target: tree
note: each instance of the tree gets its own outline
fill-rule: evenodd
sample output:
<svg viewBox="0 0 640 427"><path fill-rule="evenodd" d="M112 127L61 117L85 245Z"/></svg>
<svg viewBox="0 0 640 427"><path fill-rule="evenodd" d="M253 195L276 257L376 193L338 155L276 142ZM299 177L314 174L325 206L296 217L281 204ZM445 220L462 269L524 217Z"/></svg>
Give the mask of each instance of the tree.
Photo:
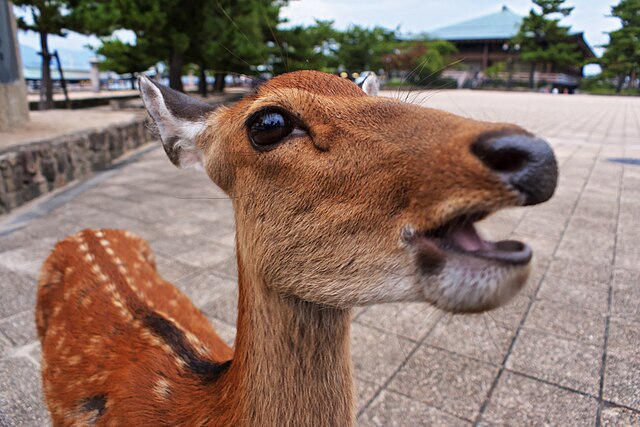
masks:
<svg viewBox="0 0 640 427"><path fill-rule="evenodd" d="M216 70L216 90L223 90L225 75L230 72L250 73L267 58L267 26L275 27L279 21L279 10L288 0L196 0L185 2L178 0L120 0L116 2L107 0L78 0L86 10L105 8L104 15L113 21L103 24L112 30L120 28L133 31L136 36L135 49L140 50L144 59L168 62L170 87L183 91L181 78L186 64L196 64L200 71L201 82L205 82L207 69ZM102 52L110 59L108 54L115 54L114 61L118 62L127 48L121 44L107 47ZM206 93L206 85L201 85L201 90ZM93 19L83 14L87 20Z"/></svg>
<svg viewBox="0 0 640 427"><path fill-rule="evenodd" d="M73 0L14 0L14 4L27 13L28 18L18 17L18 25L21 29L38 33L40 37L40 43L42 62L41 89L44 93L44 102L40 105L46 109L53 108L53 85L50 70L52 56L48 46L48 35L66 36L68 30L81 32L85 30L82 20L77 19L72 10L77 3Z"/></svg>
<svg viewBox="0 0 640 427"><path fill-rule="evenodd" d="M609 33L610 40L600 61L603 68L603 73L605 77L612 77L617 79L616 92L620 93L627 77L631 83L636 80L638 71L640 64L640 0L621 0L619 4L612 7L612 17L619 18L623 27Z"/></svg>
<svg viewBox="0 0 640 427"><path fill-rule="evenodd" d="M131 89L134 89L135 73L144 71L158 62L158 58L146 55L149 49L143 47L144 40L139 41L135 46L124 42L118 39L112 39L110 40L104 40L102 46L98 48L97 53L107 58L99 64L101 69L113 71L119 74L131 74L130 81Z"/></svg>
<svg viewBox="0 0 640 427"><path fill-rule="evenodd" d="M569 32L570 27L560 25L560 18L551 18L552 15L560 15L566 18L571 12L574 7L563 7L564 0L533 0L533 3L541 9L539 13L532 8L528 16L524 18L518 33L511 42L521 45L521 58L530 64L530 87L535 88L535 73L537 65L541 63L550 63L557 67L576 66L581 65L581 54L576 45L568 42Z"/></svg>
<svg viewBox="0 0 640 427"><path fill-rule="evenodd" d="M272 54L270 61L273 65L273 73L280 73L304 69L312 69L327 72L335 72L339 64L337 54L339 47L337 40L339 32L333 28L333 21L316 20L315 25L307 26L301 25L278 31L274 47L276 51Z"/></svg>
<svg viewBox="0 0 640 427"><path fill-rule="evenodd" d="M418 85L427 85L436 80L449 63L448 57L457 51L452 43L442 40L422 40L418 41L399 42L394 49L393 53L384 56L383 61L388 72L406 75L406 79L413 82Z"/></svg>
<svg viewBox="0 0 640 427"><path fill-rule="evenodd" d="M288 0L207 0L213 5L204 12L206 19L201 22L201 30L194 34L194 40L198 40L189 54L190 61L200 65L201 70L208 69L214 70L216 77L214 91L223 91L226 74L233 73L251 74L256 72L259 65L268 63L269 53L268 41L274 39L275 29L280 21L279 13L281 8L286 4Z"/></svg>
<svg viewBox="0 0 640 427"><path fill-rule="evenodd" d="M380 27L376 27L369 29L356 25L355 24L339 35L338 40L340 47L338 53L338 58L341 66L348 70L353 71L376 70L384 66L382 60L384 55L392 51L396 38L395 30L390 30Z"/></svg>

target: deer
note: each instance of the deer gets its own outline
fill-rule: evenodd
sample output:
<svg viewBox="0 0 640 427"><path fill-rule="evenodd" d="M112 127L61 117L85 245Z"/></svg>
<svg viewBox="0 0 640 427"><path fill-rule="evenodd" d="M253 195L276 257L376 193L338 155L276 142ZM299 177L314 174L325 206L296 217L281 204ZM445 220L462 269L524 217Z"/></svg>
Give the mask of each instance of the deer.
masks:
<svg viewBox="0 0 640 427"><path fill-rule="evenodd" d="M237 334L233 348L226 345L191 301L158 274L151 249L143 239L124 230L84 230L59 242L43 265L38 284L36 323L42 350L42 382L53 425L149 426L352 426L355 422L350 343L351 312L354 307L395 302L424 302L450 313L479 313L505 304L523 287L529 274L533 251L525 242L483 240L475 223L504 208L541 204L553 196L558 177L557 163L550 144L514 124L483 122L385 97L372 97L347 79L315 71L297 71L274 77L233 105L215 107L141 76L139 82L141 96L169 159L175 166L203 171L232 201L235 219L238 296Z"/></svg>

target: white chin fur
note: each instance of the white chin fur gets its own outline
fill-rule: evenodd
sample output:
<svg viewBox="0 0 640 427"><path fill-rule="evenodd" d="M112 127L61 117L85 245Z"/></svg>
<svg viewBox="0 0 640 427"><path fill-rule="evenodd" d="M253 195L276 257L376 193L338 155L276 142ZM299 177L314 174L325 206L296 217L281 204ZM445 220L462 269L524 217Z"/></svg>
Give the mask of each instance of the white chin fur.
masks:
<svg viewBox="0 0 640 427"><path fill-rule="evenodd" d="M460 255L449 256L443 269L435 277L431 277L422 289L427 299L442 310L453 312L476 312L492 309L507 303L525 285L530 269L530 264L521 266L507 265L496 262Z"/></svg>

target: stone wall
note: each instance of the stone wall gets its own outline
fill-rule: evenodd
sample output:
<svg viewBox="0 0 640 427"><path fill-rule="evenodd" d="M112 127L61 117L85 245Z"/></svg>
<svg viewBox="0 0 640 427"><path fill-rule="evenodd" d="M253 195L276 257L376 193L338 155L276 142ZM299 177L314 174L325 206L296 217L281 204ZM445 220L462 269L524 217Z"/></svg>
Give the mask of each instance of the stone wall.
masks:
<svg viewBox="0 0 640 427"><path fill-rule="evenodd" d="M125 153L150 141L152 137L146 126L146 120L142 118L103 129L89 130L53 139L10 148L0 153L0 216L33 199L63 186L72 181L85 177L95 171L109 167L113 161Z"/></svg>

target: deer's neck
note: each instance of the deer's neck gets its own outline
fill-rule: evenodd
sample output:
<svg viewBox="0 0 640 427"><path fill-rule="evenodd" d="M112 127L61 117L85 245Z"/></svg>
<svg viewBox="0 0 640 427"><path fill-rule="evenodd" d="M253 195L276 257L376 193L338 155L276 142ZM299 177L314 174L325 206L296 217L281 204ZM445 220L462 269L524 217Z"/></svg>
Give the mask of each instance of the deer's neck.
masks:
<svg viewBox="0 0 640 427"><path fill-rule="evenodd" d="M242 422L248 425L347 426L353 424L353 399L350 352L349 347L350 323L350 311L324 307L281 295L271 290L257 278L248 277L239 258L239 301L238 328L234 358L229 373L236 387L233 391Z"/></svg>

